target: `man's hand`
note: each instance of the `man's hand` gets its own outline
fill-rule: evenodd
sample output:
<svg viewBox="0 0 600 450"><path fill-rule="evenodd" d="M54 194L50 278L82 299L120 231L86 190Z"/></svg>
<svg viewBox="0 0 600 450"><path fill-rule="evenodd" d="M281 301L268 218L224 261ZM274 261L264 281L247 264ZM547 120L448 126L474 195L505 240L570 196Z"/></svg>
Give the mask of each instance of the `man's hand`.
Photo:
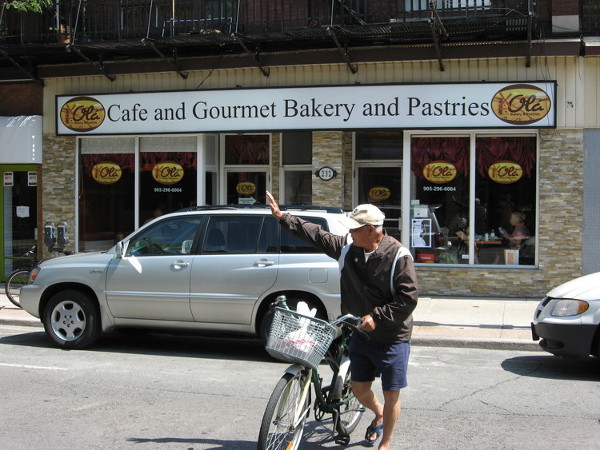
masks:
<svg viewBox="0 0 600 450"><path fill-rule="evenodd" d="M279 206L272 195L269 191L266 191L266 197L269 202L269 204L272 214L276 219L280 219L283 215L283 214L279 208Z"/></svg>
<svg viewBox="0 0 600 450"><path fill-rule="evenodd" d="M361 326L361 329L367 332L370 332L376 329L376 324L371 315L362 316L363 322Z"/></svg>

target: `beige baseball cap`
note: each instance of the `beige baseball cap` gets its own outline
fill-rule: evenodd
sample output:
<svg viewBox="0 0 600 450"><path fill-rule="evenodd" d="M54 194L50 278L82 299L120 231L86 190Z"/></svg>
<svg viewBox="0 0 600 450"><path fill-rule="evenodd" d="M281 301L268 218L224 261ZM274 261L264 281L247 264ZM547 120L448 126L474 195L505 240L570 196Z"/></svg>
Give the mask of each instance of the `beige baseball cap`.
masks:
<svg viewBox="0 0 600 450"><path fill-rule="evenodd" d="M362 204L355 207L353 211L347 216L343 216L339 221L350 230L356 229L366 225L378 226L383 225L385 215L379 208L371 204Z"/></svg>

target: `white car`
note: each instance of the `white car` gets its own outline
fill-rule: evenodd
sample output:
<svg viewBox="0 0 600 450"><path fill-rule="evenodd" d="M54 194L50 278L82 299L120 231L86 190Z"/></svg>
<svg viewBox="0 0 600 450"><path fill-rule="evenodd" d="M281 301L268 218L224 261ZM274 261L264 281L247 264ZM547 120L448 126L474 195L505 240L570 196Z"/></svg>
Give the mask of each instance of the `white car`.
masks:
<svg viewBox="0 0 600 450"><path fill-rule="evenodd" d="M581 357L587 357L591 355L600 356L600 272L598 272L577 278L552 289L542 301L537 306L532 324L533 340L540 340L540 346L545 350L558 356Z"/></svg>
<svg viewBox="0 0 600 450"><path fill-rule="evenodd" d="M339 273L337 262L284 230L271 215L269 207L199 207L162 216L145 225L106 252L84 253L46 260L32 271L31 282L21 289L20 300L23 309L41 320L49 337L61 348L84 348L93 343L102 331L128 327L226 332L259 336L265 339L271 322L270 305L278 295L287 295L289 306L294 306L300 300L317 309L317 317L332 320L340 314ZM341 210L307 207L288 211L340 235L346 234L347 230L340 222Z"/></svg>

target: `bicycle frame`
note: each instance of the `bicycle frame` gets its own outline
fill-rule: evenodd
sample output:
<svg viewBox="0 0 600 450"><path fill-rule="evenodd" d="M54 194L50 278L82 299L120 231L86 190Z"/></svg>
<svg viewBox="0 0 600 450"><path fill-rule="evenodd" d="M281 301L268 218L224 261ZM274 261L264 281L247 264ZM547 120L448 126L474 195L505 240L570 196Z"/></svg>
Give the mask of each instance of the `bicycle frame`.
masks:
<svg viewBox="0 0 600 450"><path fill-rule="evenodd" d="M308 395L310 395L310 385L312 384L314 388L315 398L315 415L318 407L321 419L325 413L334 415L334 426L340 408L350 402L355 397L352 395L348 396L344 399L342 394L343 384L349 368L348 346L350 334L343 331L339 341L334 341L334 343L325 356L325 360L333 372L330 383L328 386L329 390L326 396L323 386L323 379L319 374L318 370L309 368L297 363L290 365L284 372L296 375L303 371L308 371L308 375L305 383L302 387L302 394L299 401L299 405L303 405ZM307 412L306 408L305 410L297 410L293 422L293 426L296 427ZM310 408L310 400L307 407ZM335 432L336 426L333 427Z"/></svg>

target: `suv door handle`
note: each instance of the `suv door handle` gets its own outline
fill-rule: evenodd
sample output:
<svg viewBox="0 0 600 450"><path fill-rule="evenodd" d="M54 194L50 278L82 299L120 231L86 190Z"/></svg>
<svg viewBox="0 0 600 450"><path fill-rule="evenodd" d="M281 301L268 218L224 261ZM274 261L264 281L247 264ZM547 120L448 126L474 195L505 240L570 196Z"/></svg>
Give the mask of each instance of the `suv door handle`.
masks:
<svg viewBox="0 0 600 450"><path fill-rule="evenodd" d="M189 266L190 265L188 262L182 261L176 261L171 264L171 265L174 269L179 270L183 269Z"/></svg>
<svg viewBox="0 0 600 450"><path fill-rule="evenodd" d="M266 259L262 259L260 260L255 262L254 265L258 267L265 267L274 265L275 263L276 262L272 261Z"/></svg>

